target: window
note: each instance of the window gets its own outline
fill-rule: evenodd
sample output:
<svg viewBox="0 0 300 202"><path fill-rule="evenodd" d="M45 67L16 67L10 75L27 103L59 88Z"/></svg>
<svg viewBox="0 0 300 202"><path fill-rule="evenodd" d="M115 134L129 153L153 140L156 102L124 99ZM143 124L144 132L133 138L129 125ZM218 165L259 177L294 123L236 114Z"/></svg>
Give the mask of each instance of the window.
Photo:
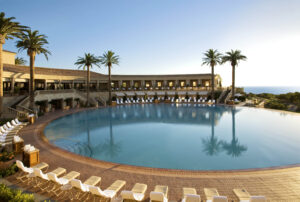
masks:
<svg viewBox="0 0 300 202"><path fill-rule="evenodd" d="M161 87L162 86L162 82L160 81L157 82L157 87Z"/></svg>
<svg viewBox="0 0 300 202"><path fill-rule="evenodd" d="M208 87L209 87L210 83L209 81L205 81L205 86Z"/></svg>
<svg viewBox="0 0 300 202"><path fill-rule="evenodd" d="M145 85L147 88L150 87L150 82L148 81L146 81Z"/></svg>
<svg viewBox="0 0 300 202"><path fill-rule="evenodd" d="M122 83L122 87L126 88L127 84L128 83L124 82Z"/></svg>
<svg viewBox="0 0 300 202"><path fill-rule="evenodd" d="M174 82L172 81L169 82L169 87L173 87L174 86Z"/></svg>
<svg viewBox="0 0 300 202"><path fill-rule="evenodd" d="M137 88L139 87L139 82L136 81L134 84L134 87Z"/></svg>
<svg viewBox="0 0 300 202"><path fill-rule="evenodd" d="M197 86L197 82L195 81L193 81L192 84L193 87L196 87Z"/></svg>
<svg viewBox="0 0 300 202"><path fill-rule="evenodd" d="M181 87L184 87L185 85L185 81L181 81L180 84Z"/></svg>

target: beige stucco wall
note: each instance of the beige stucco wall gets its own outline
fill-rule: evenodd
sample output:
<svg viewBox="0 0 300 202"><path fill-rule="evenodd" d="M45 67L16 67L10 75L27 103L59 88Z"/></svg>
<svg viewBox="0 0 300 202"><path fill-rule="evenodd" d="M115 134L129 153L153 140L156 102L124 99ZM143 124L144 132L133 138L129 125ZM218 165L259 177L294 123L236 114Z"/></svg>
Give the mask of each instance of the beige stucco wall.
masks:
<svg viewBox="0 0 300 202"><path fill-rule="evenodd" d="M10 52L4 50L2 56L3 56L2 60L3 58L3 63L6 64L10 64L15 65L15 59L16 53Z"/></svg>

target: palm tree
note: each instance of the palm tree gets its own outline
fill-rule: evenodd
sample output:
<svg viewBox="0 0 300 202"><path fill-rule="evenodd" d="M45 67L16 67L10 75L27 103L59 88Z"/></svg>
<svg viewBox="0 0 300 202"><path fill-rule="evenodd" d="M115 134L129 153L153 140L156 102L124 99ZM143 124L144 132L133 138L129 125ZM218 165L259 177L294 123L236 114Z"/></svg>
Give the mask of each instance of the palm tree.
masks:
<svg viewBox="0 0 300 202"><path fill-rule="evenodd" d="M87 97L87 106L89 106L89 97L90 79L90 67L91 69L93 65L100 67L99 63L100 61L97 57L92 54L86 52L84 57L78 57L77 62L76 60L75 65L78 65L80 69L81 67L85 70L86 66L87 68L87 83L86 87Z"/></svg>
<svg viewBox="0 0 300 202"><path fill-rule="evenodd" d="M222 142L223 148L223 149L227 151L227 154L232 156L233 157L239 157L243 152L247 151L247 147L243 145L241 145L236 137L235 128L235 117L236 109L232 108L232 139L230 143L225 142Z"/></svg>
<svg viewBox="0 0 300 202"><path fill-rule="evenodd" d="M18 36L21 32L25 30L28 27L22 26L19 23L19 22L12 21L15 19L14 17L6 18L4 12L0 12L0 115L2 112L3 92L3 64L2 60L3 44L5 44L5 40L9 39L13 39L13 38Z"/></svg>
<svg viewBox="0 0 300 202"><path fill-rule="evenodd" d="M24 65L28 62L23 58L21 57L16 57L15 60L15 64L18 65Z"/></svg>
<svg viewBox="0 0 300 202"><path fill-rule="evenodd" d="M109 103L111 106L111 68L113 64L118 65L119 63L119 56L114 53L113 51L109 51L105 52L102 56L100 56L101 63L106 66L108 67L108 82L109 98Z"/></svg>
<svg viewBox="0 0 300 202"><path fill-rule="evenodd" d="M212 49L210 49L204 53L203 64L201 65L209 65L211 68L211 80L212 90L211 92L212 100L214 100L214 80L215 82L214 73L214 69L215 65L223 63L222 62L222 54L218 52L219 51Z"/></svg>
<svg viewBox="0 0 300 202"><path fill-rule="evenodd" d="M35 67L34 69L35 58L37 54L43 54L48 61L48 55L51 55L50 51L44 46L48 44L47 37L47 36L38 33L40 32L36 30L32 31L29 29L22 33L19 38L20 38L16 43L16 45L19 50L19 51L26 50L28 55L30 59L30 86L29 90L30 102L29 108L33 110L34 110L34 101L35 81Z"/></svg>
<svg viewBox="0 0 300 202"><path fill-rule="evenodd" d="M228 62L230 62L232 67L232 99L234 99L235 95L235 67L238 66L239 61L244 60L248 59L247 58L246 56L242 55L240 50L231 50L230 52L226 52L226 54L222 57L222 61L223 63Z"/></svg>

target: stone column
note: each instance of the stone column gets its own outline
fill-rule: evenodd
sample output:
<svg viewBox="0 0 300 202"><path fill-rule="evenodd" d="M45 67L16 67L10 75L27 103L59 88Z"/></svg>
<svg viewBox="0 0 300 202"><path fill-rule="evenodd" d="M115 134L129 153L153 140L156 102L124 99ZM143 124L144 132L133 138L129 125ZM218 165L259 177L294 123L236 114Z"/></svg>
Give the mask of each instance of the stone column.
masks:
<svg viewBox="0 0 300 202"><path fill-rule="evenodd" d="M130 80L130 86L128 87L133 88L134 88L134 81L132 80Z"/></svg>
<svg viewBox="0 0 300 202"><path fill-rule="evenodd" d="M168 87L167 82L167 80L163 80L162 85L164 88Z"/></svg>
<svg viewBox="0 0 300 202"><path fill-rule="evenodd" d="M49 112L50 111L49 102L47 99L45 102L45 113Z"/></svg>
<svg viewBox="0 0 300 202"><path fill-rule="evenodd" d="M152 87L155 88L156 86L156 82L157 81L153 80L151 82Z"/></svg>
<svg viewBox="0 0 300 202"><path fill-rule="evenodd" d="M13 95L14 92L15 80L12 76L11 81L11 92Z"/></svg>
<svg viewBox="0 0 300 202"><path fill-rule="evenodd" d="M119 89L121 90L122 89L122 85L123 81L121 80L119 80Z"/></svg>
<svg viewBox="0 0 300 202"><path fill-rule="evenodd" d="M198 87L200 84L202 88L202 79L198 79Z"/></svg>
<svg viewBox="0 0 300 202"><path fill-rule="evenodd" d="M96 80L96 91L100 90L99 89L99 80Z"/></svg>
<svg viewBox="0 0 300 202"><path fill-rule="evenodd" d="M141 86L139 86L143 89L145 86L145 80L141 80Z"/></svg>
<svg viewBox="0 0 300 202"><path fill-rule="evenodd" d="M64 99L61 99L61 105L62 109L64 109L66 105L66 101L65 103Z"/></svg>

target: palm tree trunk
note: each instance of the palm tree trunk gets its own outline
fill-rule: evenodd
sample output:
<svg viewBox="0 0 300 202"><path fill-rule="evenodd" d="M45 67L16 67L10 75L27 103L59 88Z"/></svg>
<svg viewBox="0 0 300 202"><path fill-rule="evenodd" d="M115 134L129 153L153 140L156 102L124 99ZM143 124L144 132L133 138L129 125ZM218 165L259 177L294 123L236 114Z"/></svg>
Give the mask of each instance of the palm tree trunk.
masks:
<svg viewBox="0 0 300 202"><path fill-rule="evenodd" d="M112 100L111 95L111 66L110 65L108 66L109 74L108 84L109 96L109 105L113 104L112 103L112 102L111 98Z"/></svg>
<svg viewBox="0 0 300 202"><path fill-rule="evenodd" d="M212 89L211 93L212 95L211 94L212 100L214 100L214 85L215 87L214 83L214 79L215 81L214 76L214 65L211 65L212 71L211 79Z"/></svg>
<svg viewBox="0 0 300 202"><path fill-rule="evenodd" d="M30 58L30 80L29 93L30 101L29 108L33 110L34 110L34 99L35 83L35 74L34 76L35 72L34 66L35 58L35 53L33 52L29 54Z"/></svg>
<svg viewBox="0 0 300 202"><path fill-rule="evenodd" d="M87 94L87 105L89 108L89 97L90 91L89 93L90 87L90 66L87 66L87 84L86 88Z"/></svg>
<svg viewBox="0 0 300 202"><path fill-rule="evenodd" d="M3 94L3 77L2 79L3 75L3 64L2 59L3 45L5 42L5 41L2 37L0 34L0 117L2 113Z"/></svg>
<svg viewBox="0 0 300 202"><path fill-rule="evenodd" d="M235 65L232 65L232 97L231 95L232 99L234 99L235 95Z"/></svg>

